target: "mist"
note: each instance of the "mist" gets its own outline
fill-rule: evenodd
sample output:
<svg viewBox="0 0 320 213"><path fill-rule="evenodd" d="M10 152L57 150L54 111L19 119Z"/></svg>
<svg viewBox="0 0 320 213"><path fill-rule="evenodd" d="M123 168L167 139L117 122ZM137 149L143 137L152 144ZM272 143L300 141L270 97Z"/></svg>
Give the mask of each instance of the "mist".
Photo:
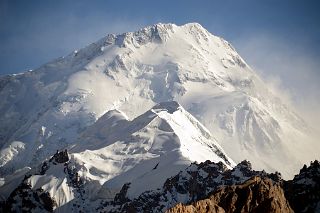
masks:
<svg viewBox="0 0 320 213"><path fill-rule="evenodd" d="M276 35L260 34L253 33L245 38L240 38L234 41L233 42L236 48L239 53L255 71L257 71L260 75L281 98L286 99L285 102L290 104L301 117L320 135L320 78L320 61L319 61L316 53L313 53L303 47L304 41L300 43L294 43L283 38L274 36Z"/></svg>

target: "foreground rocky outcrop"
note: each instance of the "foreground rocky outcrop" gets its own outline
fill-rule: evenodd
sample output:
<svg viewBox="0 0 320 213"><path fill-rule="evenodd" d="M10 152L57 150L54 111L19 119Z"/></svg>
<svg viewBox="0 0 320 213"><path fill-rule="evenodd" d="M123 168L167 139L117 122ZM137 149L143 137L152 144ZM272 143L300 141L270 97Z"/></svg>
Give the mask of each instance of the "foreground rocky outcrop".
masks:
<svg viewBox="0 0 320 213"><path fill-rule="evenodd" d="M167 213L192 212L208 212L213 213L236 212L285 212L311 213L320 212L320 162L316 160L308 167L305 165L300 171L298 175L295 176L293 180L286 181L273 178L273 181L269 178L259 176L255 176L241 184L229 186L221 186L206 198L186 204L179 203L174 207L168 210Z"/></svg>
<svg viewBox="0 0 320 213"><path fill-rule="evenodd" d="M170 213L183 213L181 212L190 213L196 212L221 213L243 212L276 213L289 213L293 212L289 204L284 195L283 189L279 183L275 182L268 178L262 178L258 176L253 177L242 184L230 186L225 186L221 187L211 195L209 198L194 202L188 205L181 204L181 203L165 212Z"/></svg>
<svg viewBox="0 0 320 213"><path fill-rule="evenodd" d="M280 213L295 212L305 212L309 213L320 212L320 165L318 161L311 162L309 167L305 166L301 169L299 174L289 181L284 181L279 173L270 174L263 171L256 171L252 169L250 162L244 160L232 169L228 169L222 162L214 163L210 161L199 163L194 163L176 175L167 179L161 188L156 190L146 191L133 199L128 197L127 193L131 183L125 183L113 200L100 199L93 202L89 199L87 192L84 188L85 181L79 174L69 157L67 150L59 151L48 160L26 174L19 186L12 192L5 202L0 202L0 212L50 212L54 211L63 212L160 212L176 213L183 212L210 212L214 213L249 212L265 213L270 212ZM72 199L64 202L72 205L70 209L61 209L58 205L61 201L57 195L58 191L54 193L34 184L34 180L41 177L46 177L50 180L60 176L58 174L62 175L60 185L66 185L61 189L72 191Z"/></svg>

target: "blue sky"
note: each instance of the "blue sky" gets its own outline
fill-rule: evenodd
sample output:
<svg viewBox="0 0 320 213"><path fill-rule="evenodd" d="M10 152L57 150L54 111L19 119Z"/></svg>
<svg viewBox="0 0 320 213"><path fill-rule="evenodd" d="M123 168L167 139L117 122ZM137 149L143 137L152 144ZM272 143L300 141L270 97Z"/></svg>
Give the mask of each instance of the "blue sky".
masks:
<svg viewBox="0 0 320 213"><path fill-rule="evenodd" d="M247 43L245 40L254 39L257 35L265 40L271 39L280 42L285 42L284 46L289 46L294 51L303 52L311 57L318 57L320 52L320 15L319 11L320 5L319 1L269 0L262 1L252 0L238 0L180 1L142 1L114 1L102 0L98 1L82 0L72 1L68 0L40 1L31 0L27 1L5 0L0 0L0 74L13 73L35 68L51 59L67 54L73 50L93 42L108 33L119 33L134 30L138 28L160 22L172 22L178 24L183 24L189 22L198 22L214 34L221 36L230 41L239 51L245 51ZM253 60L243 52L244 57L248 60Z"/></svg>
<svg viewBox="0 0 320 213"><path fill-rule="evenodd" d="M118 33L135 30L142 27L160 22L166 23L171 22L179 25L190 22L198 22L212 33L222 37L231 42L245 60L268 80L281 86L281 89L288 91L296 99L310 99L310 107L319 106L311 101L320 99L320 86L320 59L320 1L312 0L193 0L164 0L160 1L144 0L131 1L85 0L55 0L51 1L47 0L0 0L0 75L20 72L30 69L34 69L53 59L67 54L99 39L108 33Z"/></svg>

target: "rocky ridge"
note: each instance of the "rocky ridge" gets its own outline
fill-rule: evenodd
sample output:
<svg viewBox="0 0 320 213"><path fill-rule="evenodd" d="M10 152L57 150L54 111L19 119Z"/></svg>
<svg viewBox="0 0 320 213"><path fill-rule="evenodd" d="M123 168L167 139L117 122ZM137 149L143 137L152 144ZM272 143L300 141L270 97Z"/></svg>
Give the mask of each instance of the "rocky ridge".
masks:
<svg viewBox="0 0 320 213"><path fill-rule="evenodd" d="M142 193L139 197L132 200L126 197L125 193L127 188L130 187L130 183L125 184L119 195L115 198L122 198L112 201L102 203L103 207L96 209L100 211L117 212L162 212L178 203L187 203L206 198L211 193L218 189L221 186L229 186L242 183L253 177L258 176L262 178L269 178L276 182L282 181L279 173L269 174L263 171L256 171L252 170L250 162L244 161L239 164L234 168L230 170L221 163L214 163L210 161L207 161L199 164L195 163L191 164L189 167L175 176L167 179L162 188L155 191L149 191Z"/></svg>
<svg viewBox="0 0 320 213"><path fill-rule="evenodd" d="M320 166L319 161L316 160L310 163L310 167L305 165L295 177L293 180L286 181L279 179L276 181L270 179L266 177L255 176L241 184L229 186L220 186L217 190L210 194L207 198L185 204L180 203L165 212L169 213L188 212L207 212L214 213L237 212L302 212L311 213L320 212Z"/></svg>
<svg viewBox="0 0 320 213"><path fill-rule="evenodd" d="M284 181L284 189L288 200L293 209L297 212L304 212L309 213L316 212L320 212L320 165L319 161L315 160L307 167L305 164L300 171L298 175L295 175L294 179L289 181Z"/></svg>
<svg viewBox="0 0 320 213"><path fill-rule="evenodd" d="M275 182L268 178L262 178L258 176L255 176L241 184L228 186L221 186L212 194L208 198L194 202L188 205L181 204L181 203L166 211L166 213L178 213L182 212L189 213L197 212L218 213L246 212L259 213L294 213L285 197L283 190L279 182Z"/></svg>

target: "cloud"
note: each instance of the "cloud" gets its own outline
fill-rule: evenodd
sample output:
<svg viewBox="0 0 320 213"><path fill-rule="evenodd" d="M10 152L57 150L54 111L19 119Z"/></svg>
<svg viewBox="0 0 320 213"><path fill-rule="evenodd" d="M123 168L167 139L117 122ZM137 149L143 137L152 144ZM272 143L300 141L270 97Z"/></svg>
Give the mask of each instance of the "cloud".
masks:
<svg viewBox="0 0 320 213"><path fill-rule="evenodd" d="M304 46L305 42L298 43L271 35L265 34L255 34L250 36L239 38L233 42L238 51L253 68L259 72L263 79L273 88L281 93L283 98L287 99L294 107L299 114L312 126L320 133L320 64L317 55L313 53Z"/></svg>

